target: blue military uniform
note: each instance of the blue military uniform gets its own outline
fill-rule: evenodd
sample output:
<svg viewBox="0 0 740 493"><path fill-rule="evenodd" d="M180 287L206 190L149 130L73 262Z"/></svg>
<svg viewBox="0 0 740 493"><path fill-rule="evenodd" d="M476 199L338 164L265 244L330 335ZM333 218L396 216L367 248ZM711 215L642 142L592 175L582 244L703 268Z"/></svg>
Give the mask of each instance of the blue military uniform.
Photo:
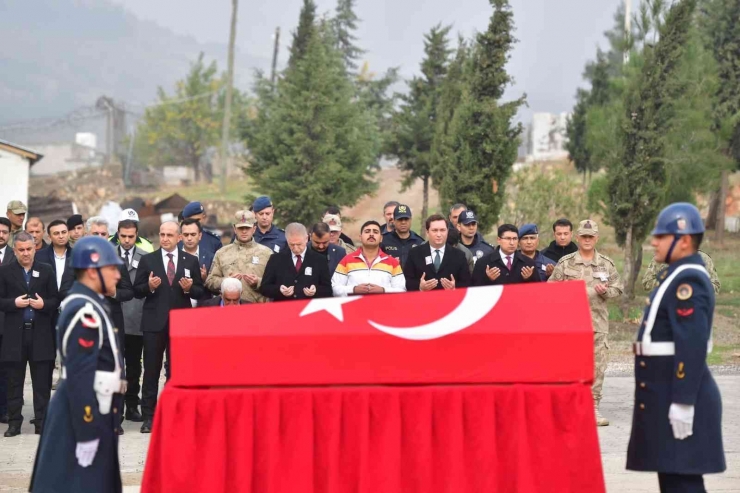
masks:
<svg viewBox="0 0 740 493"><path fill-rule="evenodd" d="M31 492L70 492L93 491L122 492L118 451L118 435L114 432L120 421L120 410L115 403L108 414L100 413L93 382L97 370L112 371L116 368L112 344L105 326L99 331L99 325L110 323L106 303L94 291L76 282L68 295L81 295L97 301L97 305L91 304L83 298L72 298L64 304L57 326L57 346L61 349L66 340L66 351L62 351L61 365L64 369L64 374L50 403L38 449L30 488ZM100 439L94 462L88 467L82 468L77 462L75 451L77 443L90 441ZM82 309L83 314L73 325L69 324ZM119 366L123 359L122 351L117 346ZM101 332L104 340L99 348Z"/></svg>
<svg viewBox="0 0 740 493"><path fill-rule="evenodd" d="M201 249L201 256L205 254L212 259L215 255L215 254L223 245L220 235L218 235L204 228L202 231L202 237L198 247ZM202 266L202 259L201 264Z"/></svg>
<svg viewBox="0 0 740 493"><path fill-rule="evenodd" d="M402 267L404 266L409 253L412 248L422 244L426 241L413 231L409 231L410 235L408 238L404 239L400 238L395 230L383 233L381 248L385 253L398 259Z"/></svg>
<svg viewBox="0 0 740 493"><path fill-rule="evenodd" d="M704 491L702 474L723 472L726 468L722 439L721 421L722 407L720 392L706 363L707 352L711 351L711 333L715 300L713 287L699 255L693 254L671 263L658 277L659 285L651 293L635 345L635 370L636 388L632 428L627 457L627 469L658 472L662 491ZM668 416L672 404L694 407L692 434L684 439L676 439ZM655 234L672 234L672 229L660 229L660 219ZM690 230L683 219L678 220L679 229ZM702 225L688 234L704 232Z"/></svg>
<svg viewBox="0 0 740 493"><path fill-rule="evenodd" d="M271 249L274 253L279 253L287 248L287 242L284 231L273 224L268 231L263 233L258 226L255 230L253 238L256 242Z"/></svg>
<svg viewBox="0 0 740 493"><path fill-rule="evenodd" d="M477 232L472 243L469 245L464 244L462 236L461 234L461 240L459 244L468 249L471 253L474 259L476 260L495 251L495 247L488 243L484 240L482 235L478 232Z"/></svg>
<svg viewBox="0 0 740 493"><path fill-rule="evenodd" d="M62 306L57 325L57 340L62 370L62 378L48 407L36 457L30 488L33 493L98 491L118 493L122 491L116 429L120 425L121 410L121 382L124 377L124 357L115 332L107 302L99 293L84 284L75 281ZM76 269L97 269L101 293L106 291L105 281L101 268L123 265L110 242L98 237L86 237L78 241L73 251L72 266Z"/></svg>

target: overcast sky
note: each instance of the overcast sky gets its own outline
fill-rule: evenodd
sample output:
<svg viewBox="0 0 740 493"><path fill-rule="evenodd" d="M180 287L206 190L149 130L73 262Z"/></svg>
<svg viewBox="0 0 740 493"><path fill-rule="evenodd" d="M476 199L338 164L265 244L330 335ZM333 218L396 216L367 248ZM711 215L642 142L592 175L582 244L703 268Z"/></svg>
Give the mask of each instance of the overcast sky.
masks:
<svg viewBox="0 0 740 493"><path fill-rule="evenodd" d="M607 46L602 33L613 25L613 14L622 0L511 0L515 18L517 42L509 66L516 83L506 94L511 98L527 92L529 108L519 114L527 122L532 112L563 112L572 109L576 88L582 84L583 67L587 60L594 58L597 45ZM488 0L357 0L356 12L361 19L358 44L369 52L365 56L372 71L381 72L389 67L400 66L404 78L416 73L423 53L423 34L437 23L452 24L454 33L461 33L468 37L474 32L486 29L492 10ZM230 0L112 0L142 19L151 20L180 34L191 35L201 42L228 43L231 4ZM237 39L238 49L269 60L272 52L272 37L276 26L282 28L280 61L285 62L292 32L296 26L302 0L239 0ZM336 0L316 0L320 13L333 12Z"/></svg>

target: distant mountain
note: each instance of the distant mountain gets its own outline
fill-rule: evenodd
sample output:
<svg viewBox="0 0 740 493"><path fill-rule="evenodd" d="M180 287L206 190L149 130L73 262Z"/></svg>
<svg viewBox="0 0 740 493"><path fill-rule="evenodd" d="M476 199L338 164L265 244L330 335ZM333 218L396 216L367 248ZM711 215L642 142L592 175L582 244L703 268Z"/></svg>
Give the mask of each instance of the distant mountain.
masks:
<svg viewBox="0 0 740 493"><path fill-rule="evenodd" d="M61 116L79 107L93 105L99 96L104 95L130 103L148 103L154 100L157 86L162 86L169 91L176 80L182 78L202 50L208 60L216 60L221 71L226 69L227 45L199 43L192 37L178 35L149 21L143 21L118 6L103 0L0 0L0 125L23 120ZM236 85L247 88L254 68L267 69L271 60L236 51ZM39 140L21 135L15 140ZM11 139L18 131L5 134Z"/></svg>

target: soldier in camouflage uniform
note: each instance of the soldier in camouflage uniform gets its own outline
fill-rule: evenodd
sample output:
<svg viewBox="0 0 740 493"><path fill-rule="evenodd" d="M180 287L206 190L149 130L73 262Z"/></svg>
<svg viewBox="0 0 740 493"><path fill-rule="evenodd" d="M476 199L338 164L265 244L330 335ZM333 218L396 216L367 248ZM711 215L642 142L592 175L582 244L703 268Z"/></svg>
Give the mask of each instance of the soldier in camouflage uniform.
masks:
<svg viewBox="0 0 740 493"><path fill-rule="evenodd" d="M601 399L604 377L608 362L608 315L607 300L621 295L623 291L623 286L618 272L612 260L606 256L597 252L595 248L598 238L598 224L592 220L585 220L580 222L577 232L578 240L578 251L562 257L556 266L548 282L554 282L574 280L585 280L591 312L594 334L595 370L594 382L592 388L597 426L607 426L610 422L600 415L598 407Z"/></svg>
<svg viewBox="0 0 740 493"><path fill-rule="evenodd" d="M268 259L272 253L271 249L252 241L255 229L255 216L252 211L237 211L233 225L236 242L217 250L211 269L205 283L206 288L218 294L224 277L233 277L241 280L243 285L241 297L242 302L251 303L261 303L269 300L258 292Z"/></svg>
<svg viewBox="0 0 740 493"><path fill-rule="evenodd" d="M664 263L657 263L653 257L642 279L642 284L645 290L650 292L659 285L657 277L667 271L668 265ZM719 294L720 290L721 284L711 257L703 251L699 250L698 253L705 265L706 269L710 275L710 279L714 289L715 294Z"/></svg>

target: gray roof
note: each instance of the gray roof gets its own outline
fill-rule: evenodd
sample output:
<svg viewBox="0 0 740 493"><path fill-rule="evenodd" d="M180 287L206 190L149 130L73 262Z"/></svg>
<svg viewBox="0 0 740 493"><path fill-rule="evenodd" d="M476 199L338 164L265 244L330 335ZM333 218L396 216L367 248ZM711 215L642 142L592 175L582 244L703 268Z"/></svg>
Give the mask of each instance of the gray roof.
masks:
<svg viewBox="0 0 740 493"><path fill-rule="evenodd" d="M3 148L8 151L26 157L29 161L31 166L44 157L43 155L33 150L23 146L9 142L1 138L0 139L0 148Z"/></svg>

